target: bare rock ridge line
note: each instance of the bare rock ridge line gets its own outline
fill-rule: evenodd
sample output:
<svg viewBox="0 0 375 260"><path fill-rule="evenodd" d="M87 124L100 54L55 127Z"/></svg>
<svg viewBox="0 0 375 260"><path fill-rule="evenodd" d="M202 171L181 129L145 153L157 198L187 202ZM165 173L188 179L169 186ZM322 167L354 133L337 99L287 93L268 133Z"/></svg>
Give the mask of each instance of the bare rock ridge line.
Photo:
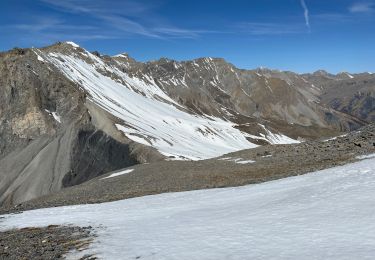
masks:
<svg viewBox="0 0 375 260"><path fill-rule="evenodd" d="M141 63L124 54L112 57L89 52L73 43L65 42L43 48L15 49L0 54L0 205L13 205L51 193L59 191L63 188L83 183L108 172L142 163L169 160L204 160L260 145L290 143L337 135L375 121L375 75L367 73L357 74L344 73L332 75L322 71L304 75L267 69L241 70L220 58L205 58L180 62L167 59Z"/></svg>

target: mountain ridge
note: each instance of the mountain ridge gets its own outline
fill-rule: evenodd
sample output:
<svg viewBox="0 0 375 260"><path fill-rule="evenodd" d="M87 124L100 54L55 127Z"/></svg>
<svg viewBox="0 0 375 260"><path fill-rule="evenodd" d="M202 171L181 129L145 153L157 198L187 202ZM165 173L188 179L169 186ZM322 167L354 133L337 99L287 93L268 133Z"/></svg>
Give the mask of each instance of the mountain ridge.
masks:
<svg viewBox="0 0 375 260"><path fill-rule="evenodd" d="M103 53L97 50L92 50L88 52L94 53L97 55L110 57L113 58L119 57L122 55L127 56L132 59L138 62L143 64L147 63L158 62L161 60L167 60L176 62L180 63L187 62L209 58L214 59L219 59L223 60L228 63L240 70L250 71L261 70L263 69L278 72L283 72L287 73L289 72L294 73L300 75L309 75L313 74L322 73L334 76L338 76L340 74L346 73L352 75L373 75L374 72L367 71L359 72L343 71L339 71L335 73L324 69L318 69L314 71L308 72L296 72L291 70L285 69L271 68L262 66L251 68L242 68L229 61L222 57L208 56L202 56L190 59L186 59L180 60L168 57L162 57L155 59L140 61L133 58L129 52L122 52L115 54L111 55L109 54ZM0 54L3 53L24 51L30 49L44 49L53 46L66 43L70 43L79 47L82 48L82 47L74 42L70 41L63 42L57 42L53 44L45 46L39 47L33 47L29 48L25 47L13 47L12 49L0 51Z"/></svg>

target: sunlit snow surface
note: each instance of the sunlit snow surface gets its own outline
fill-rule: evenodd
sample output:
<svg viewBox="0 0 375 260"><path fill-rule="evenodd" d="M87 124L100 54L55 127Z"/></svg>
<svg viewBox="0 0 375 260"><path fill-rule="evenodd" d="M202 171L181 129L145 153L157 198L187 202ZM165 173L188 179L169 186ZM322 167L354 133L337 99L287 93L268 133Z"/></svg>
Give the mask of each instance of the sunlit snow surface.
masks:
<svg viewBox="0 0 375 260"><path fill-rule="evenodd" d="M118 129L125 133L127 137L137 142L154 147L165 155L174 157L178 159L191 159L195 160L211 158L234 151L256 147L257 146L246 139L249 135L235 128L235 124L216 117L199 116L188 113L185 108L178 104L160 89L151 77L144 75L143 79L131 77L114 66L105 63L98 57L88 52L82 52L79 57L74 53L67 55L59 53L47 53L44 58L56 66L70 79L88 91L94 102L118 118L122 119L124 123L115 125ZM274 143L289 143L294 140L282 135L274 135L269 131L269 142Z"/></svg>
<svg viewBox="0 0 375 260"><path fill-rule="evenodd" d="M255 161L251 160L244 160L241 158L234 158L230 157L226 157L224 158L220 158L217 160L228 161L233 162L239 164L244 164L255 163Z"/></svg>
<svg viewBox="0 0 375 260"><path fill-rule="evenodd" d="M1 230L33 226L45 226L51 224L73 224L83 226L91 225L95 227L98 235L90 249L83 253L95 253L103 259L265 259L373 259L375 251L375 157L348 165L299 176L261 184L241 187L163 194L100 204L63 207L37 210L7 216L0 220Z"/></svg>
<svg viewBox="0 0 375 260"><path fill-rule="evenodd" d="M134 169L128 169L126 170L125 170L111 174L108 176L100 179L106 179L115 177L127 174L132 172Z"/></svg>
<svg viewBox="0 0 375 260"><path fill-rule="evenodd" d="M74 47L75 48L81 47L79 45L73 42L69 41L67 42L66 43Z"/></svg>
<svg viewBox="0 0 375 260"><path fill-rule="evenodd" d="M369 154L360 156L356 156L358 157L356 158L361 160L364 159L368 159L375 158L375 153L371 154Z"/></svg>
<svg viewBox="0 0 375 260"><path fill-rule="evenodd" d="M52 112L46 109L45 110L46 112L52 116L53 116L54 119L59 123L61 123L61 117L56 113L58 112Z"/></svg>

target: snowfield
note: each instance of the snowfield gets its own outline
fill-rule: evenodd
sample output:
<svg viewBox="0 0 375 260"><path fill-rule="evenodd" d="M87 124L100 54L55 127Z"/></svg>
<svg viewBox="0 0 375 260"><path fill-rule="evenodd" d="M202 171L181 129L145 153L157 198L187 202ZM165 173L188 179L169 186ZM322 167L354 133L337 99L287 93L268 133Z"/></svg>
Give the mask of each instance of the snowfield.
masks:
<svg viewBox="0 0 375 260"><path fill-rule="evenodd" d="M245 137L253 137L235 128L236 124L216 117L190 114L187 109L174 101L161 89L150 76L146 75L142 78L132 77L118 68L113 64L107 64L100 58L83 50L78 54L74 52L68 55L59 53L45 53L43 59L54 65L67 77L88 92L93 102L116 117L122 120L124 124L116 124L117 129L123 132L129 139L142 144L155 147L163 154L182 160L196 160L212 158L231 152L258 146L248 141ZM284 135L270 132L263 126L267 134L254 137L259 139L264 139L273 144L288 143L295 143L296 141ZM76 44L69 42L67 43L77 48Z"/></svg>
<svg viewBox="0 0 375 260"><path fill-rule="evenodd" d="M209 158L234 151L257 147L245 139L246 134L234 128L235 124L213 117L201 117L184 112L183 108L166 95L151 79L147 82L137 78L132 78L114 67L108 66L97 57L88 52L85 54L92 60L93 64L88 63L79 58L55 53L50 54L47 59L60 69L66 76L86 89L95 103L115 116L123 120L128 126L116 124L117 128L126 134L126 136L136 142L155 147L166 156L174 156L178 159L191 159L196 160ZM114 74L122 80L117 81L100 73L97 69L101 69Z"/></svg>
<svg viewBox="0 0 375 260"><path fill-rule="evenodd" d="M296 259L374 259L375 252L375 158L370 158L348 165L266 183L234 188L217 189L155 195L101 204L70 206L29 211L13 215L6 215L0 221L0 230L34 226L44 226L52 224L71 224L83 226L95 226L98 236L89 250L83 253L94 253L104 259ZM76 259L81 255L73 253L68 257Z"/></svg>

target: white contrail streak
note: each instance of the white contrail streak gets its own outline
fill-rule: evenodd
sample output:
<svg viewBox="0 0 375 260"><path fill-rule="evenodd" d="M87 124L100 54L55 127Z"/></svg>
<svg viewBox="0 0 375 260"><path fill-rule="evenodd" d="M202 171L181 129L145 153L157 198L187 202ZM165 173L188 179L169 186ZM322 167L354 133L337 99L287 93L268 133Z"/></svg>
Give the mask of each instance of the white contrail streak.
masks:
<svg viewBox="0 0 375 260"><path fill-rule="evenodd" d="M310 29L309 15L309 11L307 6L305 2L305 0L302 0L300 1L302 6L304 10L304 14L306 26Z"/></svg>

